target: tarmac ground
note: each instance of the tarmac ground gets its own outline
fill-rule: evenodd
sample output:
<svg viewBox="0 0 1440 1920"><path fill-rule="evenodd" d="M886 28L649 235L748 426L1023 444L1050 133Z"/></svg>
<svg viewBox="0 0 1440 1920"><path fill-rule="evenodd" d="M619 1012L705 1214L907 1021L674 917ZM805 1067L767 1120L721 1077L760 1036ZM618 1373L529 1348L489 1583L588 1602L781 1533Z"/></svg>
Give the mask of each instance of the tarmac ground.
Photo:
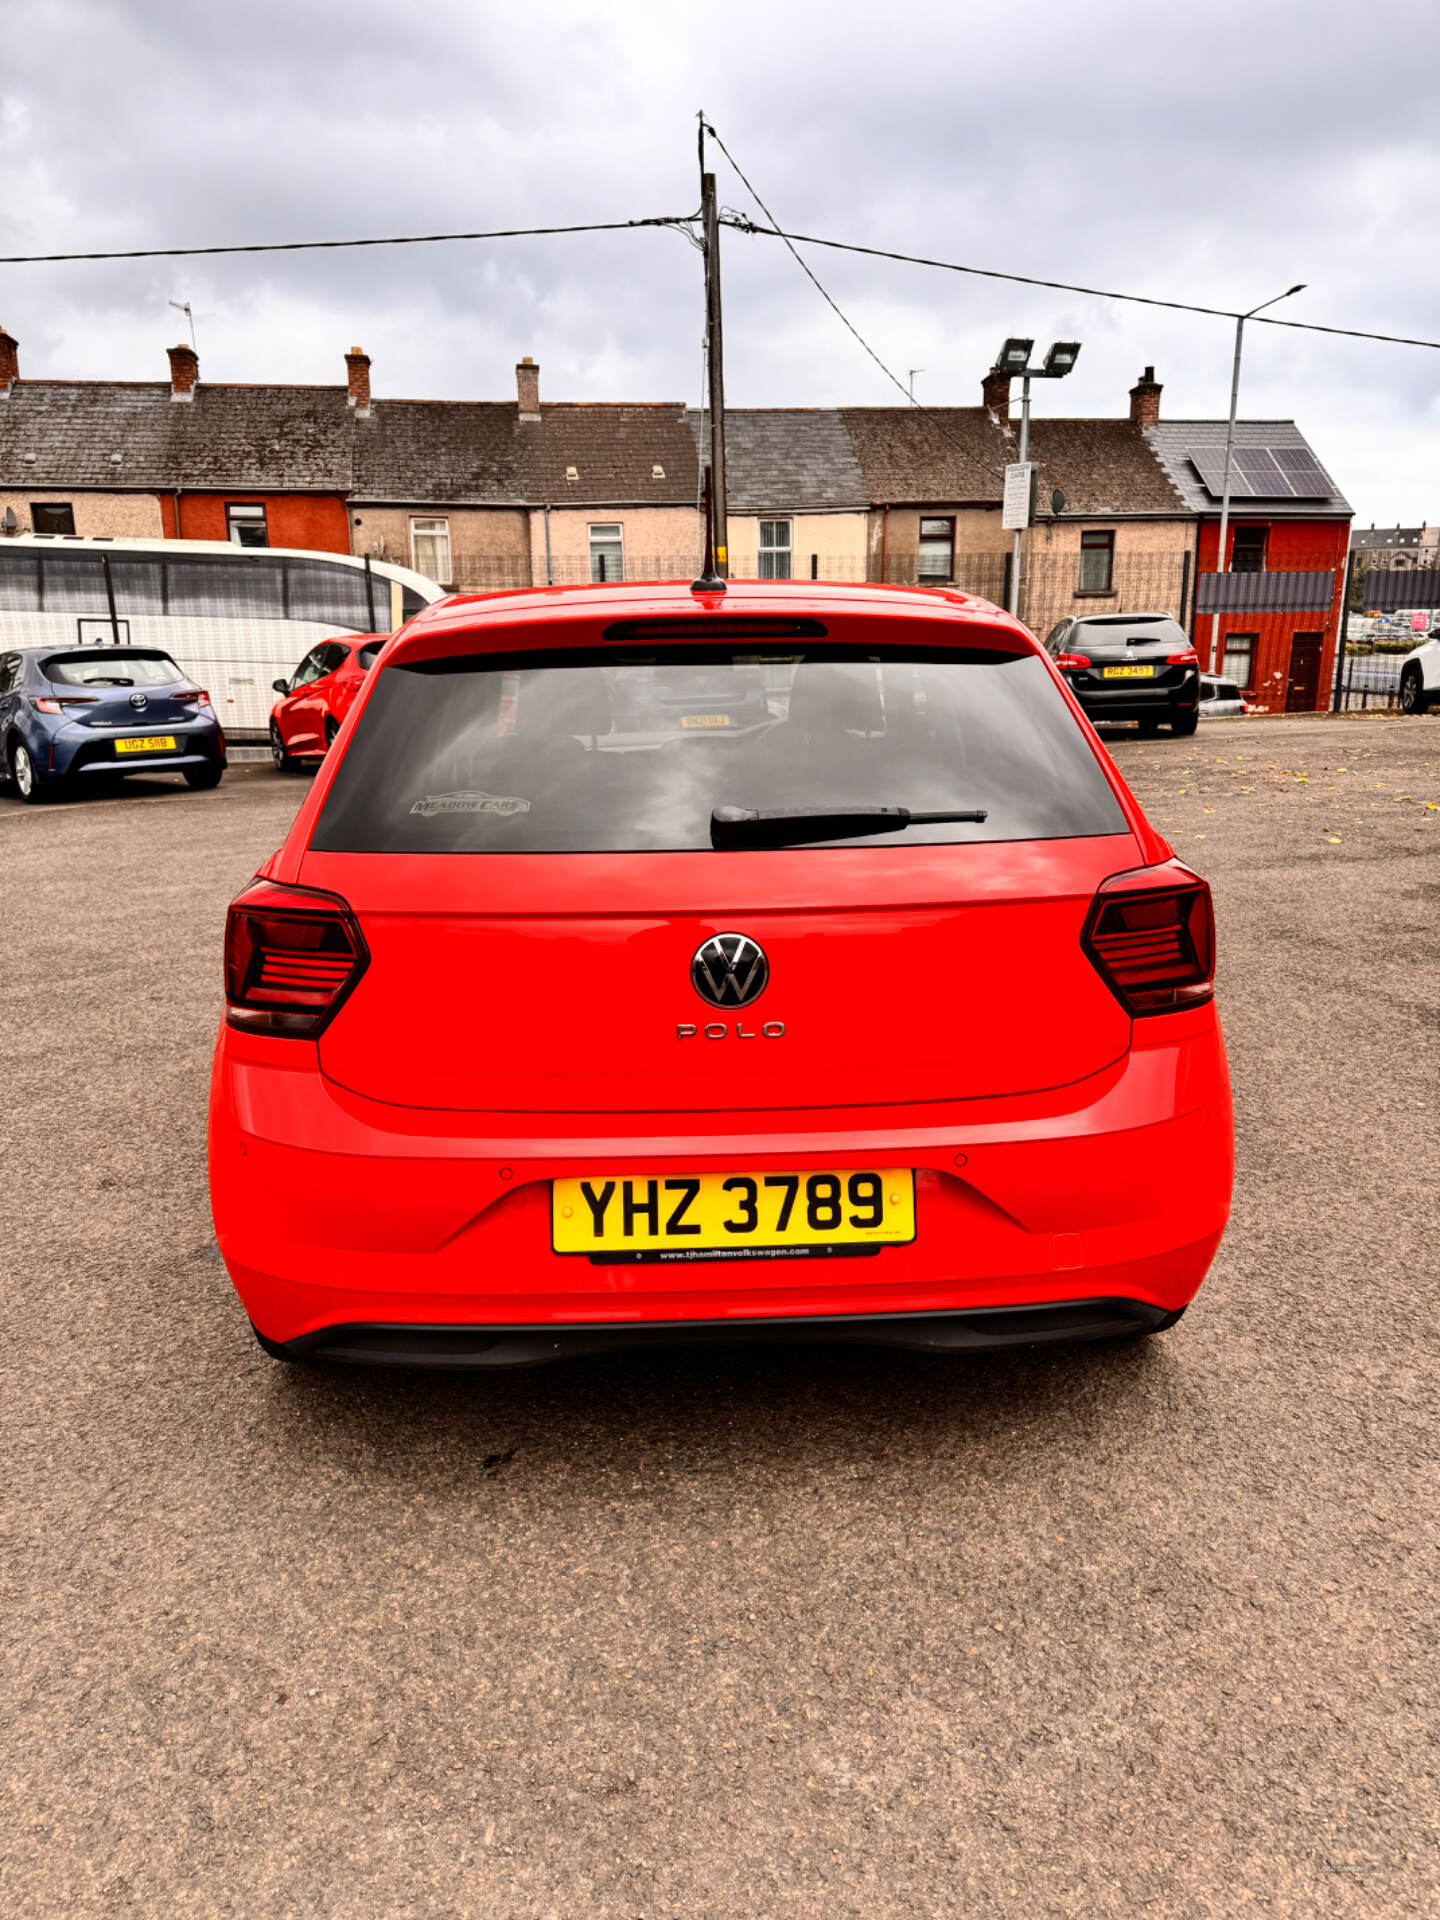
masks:
<svg viewBox="0 0 1440 1920"><path fill-rule="evenodd" d="M255 1346L217 1257L205 1198L205 1102L225 904L280 839L305 784L252 764L206 794L156 779L46 809L0 797L3 1336L3 1664L0 1668L0 1910L9 1920L125 1916L348 1920L966 1916L1420 1915L1437 1913L1436 1210L1440 1192L1440 717L1207 723L1191 741L1114 732L1109 745L1155 821L1215 889L1239 1144L1235 1215L1209 1280L1181 1325L1148 1343L953 1358L819 1347L613 1357L531 1372L475 1377L285 1368Z"/></svg>

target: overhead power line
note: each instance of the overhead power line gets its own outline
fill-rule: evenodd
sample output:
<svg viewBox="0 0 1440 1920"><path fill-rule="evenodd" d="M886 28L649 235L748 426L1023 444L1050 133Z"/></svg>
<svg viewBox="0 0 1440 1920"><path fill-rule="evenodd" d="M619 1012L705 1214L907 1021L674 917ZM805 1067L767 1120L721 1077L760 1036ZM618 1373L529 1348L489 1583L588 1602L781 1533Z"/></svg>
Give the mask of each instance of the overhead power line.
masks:
<svg viewBox="0 0 1440 1920"><path fill-rule="evenodd" d="M528 228L328 240L299 241L212 246L55 253L24 256L0 256L0 264L31 264L268 253L309 250L334 250L389 246L399 246L628 230L649 227L676 227L686 231L695 215L649 217L603 223L590 223Z"/></svg>
<svg viewBox="0 0 1440 1920"><path fill-rule="evenodd" d="M0 257L0 265L57 264L76 262L241 255L437 244L669 227L692 237L696 214L523 228L224 245L76 251ZM721 214L721 222L735 230L783 240L794 254L795 244L815 246L934 269L1117 301L1234 320L1242 317L1240 311L1094 287L792 232L778 226L712 128L708 129L773 224L764 226L739 213ZM1440 341L1259 315L1250 323L1440 351ZM896 378L854 328L797 253L796 258L840 318L891 380Z"/></svg>
<svg viewBox="0 0 1440 1920"><path fill-rule="evenodd" d="M817 291L861 347L891 383L915 406L913 395L848 318L799 252L779 227L775 217L734 158L717 130L706 120L703 128L715 141L755 203L772 223L771 231L784 239L790 253Z"/></svg>
<svg viewBox="0 0 1440 1920"><path fill-rule="evenodd" d="M1150 296L1137 295L991 269L783 230L775 224L765 228L742 214L721 215L723 223L739 231L782 239L794 252L793 243L819 246L904 263L921 265L945 271L1076 293L1094 298L1140 304L1234 320L1244 317L1251 323L1440 350L1440 341L1265 316L1243 316L1241 312Z"/></svg>

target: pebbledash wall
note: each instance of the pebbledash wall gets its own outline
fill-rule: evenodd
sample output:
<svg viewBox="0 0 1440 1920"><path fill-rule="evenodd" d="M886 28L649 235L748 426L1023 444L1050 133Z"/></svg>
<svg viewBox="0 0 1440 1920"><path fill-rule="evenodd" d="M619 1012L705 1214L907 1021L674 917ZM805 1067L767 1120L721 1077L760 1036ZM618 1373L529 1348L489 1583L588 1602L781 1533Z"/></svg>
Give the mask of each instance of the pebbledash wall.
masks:
<svg viewBox="0 0 1440 1920"><path fill-rule="evenodd" d="M699 565L700 537L698 517L693 507L601 506L555 507L530 510L529 557L533 583L542 586L547 580L546 522L549 528L549 578L556 585L580 584L591 580L591 529L600 526L620 525L625 578L681 579L692 575Z"/></svg>
<svg viewBox="0 0 1440 1920"><path fill-rule="evenodd" d="M401 506L351 502L350 515L351 552L416 568L414 522L443 522L449 538L451 561L449 578L438 583L462 591L522 587L531 584L529 516L525 508L452 506L444 504Z"/></svg>
<svg viewBox="0 0 1440 1920"><path fill-rule="evenodd" d="M112 493L71 488L59 489L30 488L21 490L0 488L0 520L8 508L14 511L21 532L33 531L32 506L38 504L66 504L72 508L76 535L127 538L156 538L163 534L159 503L152 493Z"/></svg>
<svg viewBox="0 0 1440 1920"><path fill-rule="evenodd" d="M1285 711L1295 637L1319 633L1322 637L1316 707L1328 708L1337 646L1349 534L1349 521L1285 519L1241 515L1231 521L1227 543L1233 561L1233 536L1239 526L1266 526L1265 573L1333 571L1336 579L1327 612L1280 611L1221 614L1215 620L1217 635L1211 660L1212 615L1197 612L1192 626L1202 666L1220 672L1226 635L1253 636L1252 672L1244 690L1258 711ZM1218 521L1208 520L1201 525L1198 562L1201 572L1215 571L1218 551Z"/></svg>

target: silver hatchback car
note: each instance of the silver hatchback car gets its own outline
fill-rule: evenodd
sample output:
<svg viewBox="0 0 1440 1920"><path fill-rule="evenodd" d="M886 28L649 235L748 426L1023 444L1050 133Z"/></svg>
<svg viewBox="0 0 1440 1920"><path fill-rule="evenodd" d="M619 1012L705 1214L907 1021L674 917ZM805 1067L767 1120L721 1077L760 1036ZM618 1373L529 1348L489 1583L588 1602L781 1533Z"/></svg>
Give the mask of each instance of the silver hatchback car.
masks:
<svg viewBox="0 0 1440 1920"><path fill-rule="evenodd" d="M1198 712L1202 719L1241 717L1248 714L1249 708L1238 685L1215 674L1201 673L1200 679Z"/></svg>

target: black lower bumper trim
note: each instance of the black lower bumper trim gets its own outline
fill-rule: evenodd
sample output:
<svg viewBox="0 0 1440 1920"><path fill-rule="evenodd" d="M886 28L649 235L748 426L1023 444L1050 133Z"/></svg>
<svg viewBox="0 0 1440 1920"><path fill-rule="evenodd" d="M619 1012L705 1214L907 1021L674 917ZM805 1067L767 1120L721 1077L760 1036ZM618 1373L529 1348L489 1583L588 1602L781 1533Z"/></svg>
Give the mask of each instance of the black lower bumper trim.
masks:
<svg viewBox="0 0 1440 1920"><path fill-rule="evenodd" d="M591 1324L461 1325L350 1323L322 1329L281 1344L255 1330L262 1347L276 1359L455 1370L528 1366L612 1352L693 1345L761 1345L791 1342L836 1342L942 1352L975 1351L1039 1344L1082 1341L1150 1334L1174 1324L1184 1312L1119 1296L1003 1307L889 1314Z"/></svg>

